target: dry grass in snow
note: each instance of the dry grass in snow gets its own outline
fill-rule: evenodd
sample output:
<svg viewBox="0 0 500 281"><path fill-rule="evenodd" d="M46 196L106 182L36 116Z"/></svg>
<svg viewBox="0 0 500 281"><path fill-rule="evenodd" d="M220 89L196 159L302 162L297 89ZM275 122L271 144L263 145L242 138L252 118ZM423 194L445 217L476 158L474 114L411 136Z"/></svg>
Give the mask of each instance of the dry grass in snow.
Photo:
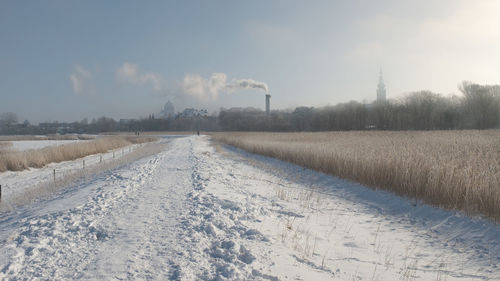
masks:
<svg viewBox="0 0 500 281"><path fill-rule="evenodd" d="M332 132L310 133L214 133L213 138L226 144L238 147L250 152L273 157L309 168L361 183L368 186L387 190L445 208L462 210L470 214L478 213L500 220L500 130L489 131L443 131L421 132Z"/></svg>
<svg viewBox="0 0 500 281"><path fill-rule="evenodd" d="M0 141L0 151L12 147L12 143L7 141Z"/></svg>
<svg viewBox="0 0 500 281"><path fill-rule="evenodd" d="M35 168L39 168L51 163L55 163L73 160L84 157L88 155L106 152L110 150L138 143L150 142L157 139L152 137L122 136L111 136L98 138L90 141L67 144L58 146L46 147L41 149L22 151L4 151L0 150L0 172L9 171L19 171L27 169L31 167Z"/></svg>

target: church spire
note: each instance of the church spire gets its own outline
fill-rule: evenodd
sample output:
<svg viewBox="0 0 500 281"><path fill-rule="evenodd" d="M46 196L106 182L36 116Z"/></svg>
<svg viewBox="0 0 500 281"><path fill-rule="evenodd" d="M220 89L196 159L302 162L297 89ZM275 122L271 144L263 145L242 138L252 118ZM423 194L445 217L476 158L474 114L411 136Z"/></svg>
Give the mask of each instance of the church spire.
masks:
<svg viewBox="0 0 500 281"><path fill-rule="evenodd" d="M381 103L386 102L386 88L383 80L383 76L382 69L380 69L379 76L379 82L377 88L377 102Z"/></svg>

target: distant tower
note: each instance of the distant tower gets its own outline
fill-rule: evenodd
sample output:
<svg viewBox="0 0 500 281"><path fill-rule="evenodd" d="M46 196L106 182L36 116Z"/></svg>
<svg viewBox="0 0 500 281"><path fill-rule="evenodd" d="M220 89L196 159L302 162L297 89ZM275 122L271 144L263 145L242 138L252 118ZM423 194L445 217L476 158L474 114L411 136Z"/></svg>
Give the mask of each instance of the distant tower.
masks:
<svg viewBox="0 0 500 281"><path fill-rule="evenodd" d="M271 96L270 94L266 94L266 114L269 115L270 115L270 100Z"/></svg>
<svg viewBox="0 0 500 281"><path fill-rule="evenodd" d="M377 88L377 102L382 103L386 102L386 88L384 83L383 78L382 70L380 70L379 77L379 82Z"/></svg>
<svg viewBox="0 0 500 281"><path fill-rule="evenodd" d="M170 119L174 117L175 115L175 109L173 105L169 100L164 106L163 110L162 111L163 118L168 119Z"/></svg>

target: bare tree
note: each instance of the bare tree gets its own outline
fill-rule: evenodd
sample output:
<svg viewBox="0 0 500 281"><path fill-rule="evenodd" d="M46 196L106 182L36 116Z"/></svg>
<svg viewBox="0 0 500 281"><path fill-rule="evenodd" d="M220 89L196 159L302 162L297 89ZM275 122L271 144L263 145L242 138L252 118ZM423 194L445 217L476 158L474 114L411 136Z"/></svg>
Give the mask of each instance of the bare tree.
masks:
<svg viewBox="0 0 500 281"><path fill-rule="evenodd" d="M0 114L0 126L5 127L9 127L15 124L17 124L18 120L18 117L16 113L11 112L8 112Z"/></svg>
<svg viewBox="0 0 500 281"><path fill-rule="evenodd" d="M464 95L463 100L464 111L466 115L466 121L468 127L481 129L492 128L498 125L500 105L498 96L500 96L500 86L496 85L492 86L488 85L484 85L474 84L465 80L459 87L459 89L462 93Z"/></svg>

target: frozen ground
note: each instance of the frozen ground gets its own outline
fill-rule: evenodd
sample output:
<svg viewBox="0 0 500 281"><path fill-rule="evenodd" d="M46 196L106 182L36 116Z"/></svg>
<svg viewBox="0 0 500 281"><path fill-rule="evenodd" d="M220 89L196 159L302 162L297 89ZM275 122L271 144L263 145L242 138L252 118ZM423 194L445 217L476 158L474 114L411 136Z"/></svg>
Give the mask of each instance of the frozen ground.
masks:
<svg viewBox="0 0 500 281"><path fill-rule="evenodd" d="M51 146L57 146L71 143L78 142L87 141L85 140L27 140L23 141L10 141L13 145L8 149L20 151L24 151L32 149L38 149Z"/></svg>
<svg viewBox="0 0 500 281"><path fill-rule="evenodd" d="M0 279L27 279L158 280L500 280L500 228L482 219L470 219L459 214L412 203L384 192L370 190L358 185L268 158L251 155L232 149L213 149L207 137L192 137L170 139L170 146L162 152L75 184L48 198L0 216Z"/></svg>

